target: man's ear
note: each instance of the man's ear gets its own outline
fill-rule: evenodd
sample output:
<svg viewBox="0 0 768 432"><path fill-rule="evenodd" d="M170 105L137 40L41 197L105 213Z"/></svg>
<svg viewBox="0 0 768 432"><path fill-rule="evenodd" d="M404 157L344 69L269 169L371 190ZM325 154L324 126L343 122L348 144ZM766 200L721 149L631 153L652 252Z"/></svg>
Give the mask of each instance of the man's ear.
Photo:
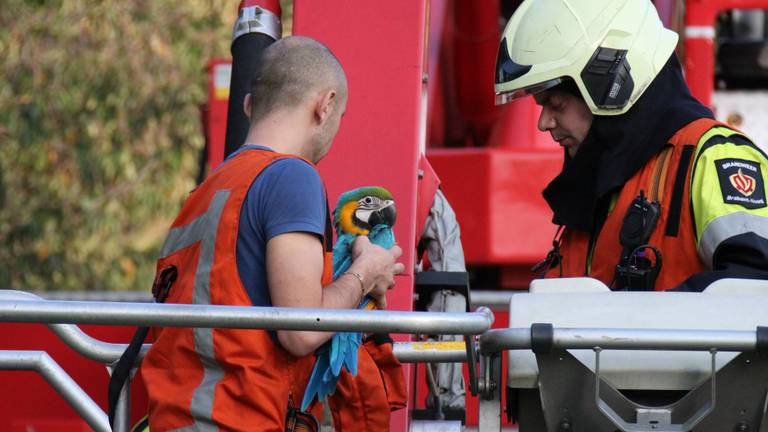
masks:
<svg viewBox="0 0 768 432"><path fill-rule="evenodd" d="M252 109L252 103L251 94L249 93L244 97L243 104L243 109L246 116L250 121Z"/></svg>
<svg viewBox="0 0 768 432"><path fill-rule="evenodd" d="M335 104L337 97L337 91L332 89L322 93L315 106L315 117L319 124L323 124L328 118L331 114Z"/></svg>

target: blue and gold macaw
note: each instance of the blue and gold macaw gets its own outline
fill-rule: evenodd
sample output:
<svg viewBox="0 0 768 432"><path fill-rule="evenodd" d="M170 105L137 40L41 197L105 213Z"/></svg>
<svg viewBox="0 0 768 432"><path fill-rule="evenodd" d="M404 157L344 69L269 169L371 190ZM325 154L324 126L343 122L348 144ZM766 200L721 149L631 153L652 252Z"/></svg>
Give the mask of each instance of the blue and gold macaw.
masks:
<svg viewBox="0 0 768 432"><path fill-rule="evenodd" d="M333 250L333 276L334 280L348 270L352 263L352 244L357 236L366 235L372 243L388 249L394 246L395 240L392 228L396 219L395 203L391 194L386 188L373 186L354 189L341 195L333 212L333 220L337 235L337 241ZM334 392L343 365L354 377L357 373L358 350L362 337L361 333L338 332L316 352L317 359L302 402L302 410L306 410L316 395L321 401ZM360 304L359 309L372 309L374 306L371 297L366 297Z"/></svg>

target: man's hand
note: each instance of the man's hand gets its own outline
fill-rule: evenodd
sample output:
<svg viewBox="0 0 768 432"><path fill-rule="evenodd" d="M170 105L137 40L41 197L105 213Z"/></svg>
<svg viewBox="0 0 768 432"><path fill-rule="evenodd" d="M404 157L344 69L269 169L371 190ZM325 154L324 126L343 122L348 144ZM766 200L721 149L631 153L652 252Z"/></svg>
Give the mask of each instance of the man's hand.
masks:
<svg viewBox="0 0 768 432"><path fill-rule="evenodd" d="M353 264L350 268L351 272L361 273L364 281L363 286L365 292L373 298L377 308L383 310L387 308L386 292L395 285L394 276L404 272L404 264L395 262L402 254L402 249L397 245L388 250L376 245L372 244L366 236L360 236L353 242L352 249Z"/></svg>

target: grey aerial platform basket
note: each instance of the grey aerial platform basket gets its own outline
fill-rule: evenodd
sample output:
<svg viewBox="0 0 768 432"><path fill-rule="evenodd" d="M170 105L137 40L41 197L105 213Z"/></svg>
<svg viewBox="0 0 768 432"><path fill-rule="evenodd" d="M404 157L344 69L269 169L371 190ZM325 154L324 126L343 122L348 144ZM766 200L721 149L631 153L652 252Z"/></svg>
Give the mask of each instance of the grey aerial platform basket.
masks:
<svg viewBox="0 0 768 432"><path fill-rule="evenodd" d="M768 324L768 282L730 279L717 282L703 293L643 292L612 292L598 281L585 278L534 281L529 293L514 295L510 302L510 329L490 330L481 337L480 381L481 401L480 416L481 430L497 430L501 390L498 385L501 372L500 351L509 350L506 412L516 418L522 432L588 431L593 432L635 431L694 431L699 432L768 431L767 395L768 385L768 328L759 327Z"/></svg>

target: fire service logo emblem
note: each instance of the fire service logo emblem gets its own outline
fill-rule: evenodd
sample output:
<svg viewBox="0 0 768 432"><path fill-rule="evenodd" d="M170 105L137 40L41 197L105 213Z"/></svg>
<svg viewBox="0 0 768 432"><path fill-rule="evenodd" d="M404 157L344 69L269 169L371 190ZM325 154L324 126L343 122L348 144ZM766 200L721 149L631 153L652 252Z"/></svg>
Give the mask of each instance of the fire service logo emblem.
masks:
<svg viewBox="0 0 768 432"><path fill-rule="evenodd" d="M715 161L716 168L718 175L722 194L724 202L728 204L736 204L749 209L763 208L767 206L765 192L764 183L761 171L761 166L759 162L751 160L729 158Z"/></svg>
<svg viewBox="0 0 768 432"><path fill-rule="evenodd" d="M739 168L737 173L730 176L729 178L730 182L736 190L740 192L745 196L749 197L755 190L755 180L753 177L743 174L742 170L743 169Z"/></svg>

